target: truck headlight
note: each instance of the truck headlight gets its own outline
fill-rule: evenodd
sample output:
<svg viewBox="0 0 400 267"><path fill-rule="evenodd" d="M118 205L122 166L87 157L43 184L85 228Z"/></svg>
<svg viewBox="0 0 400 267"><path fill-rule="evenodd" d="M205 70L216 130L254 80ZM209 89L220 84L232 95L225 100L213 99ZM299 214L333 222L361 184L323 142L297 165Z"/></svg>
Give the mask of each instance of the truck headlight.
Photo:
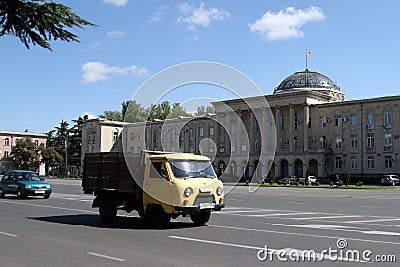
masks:
<svg viewBox="0 0 400 267"><path fill-rule="evenodd" d="M223 188L222 187L218 187L216 191L217 195L220 196L221 196L223 192Z"/></svg>
<svg viewBox="0 0 400 267"><path fill-rule="evenodd" d="M186 197L190 197L192 195L193 191L193 189L189 187L185 189L184 192L184 196Z"/></svg>
<svg viewBox="0 0 400 267"><path fill-rule="evenodd" d="M29 189L33 187L31 185L27 185L26 184L25 188Z"/></svg>

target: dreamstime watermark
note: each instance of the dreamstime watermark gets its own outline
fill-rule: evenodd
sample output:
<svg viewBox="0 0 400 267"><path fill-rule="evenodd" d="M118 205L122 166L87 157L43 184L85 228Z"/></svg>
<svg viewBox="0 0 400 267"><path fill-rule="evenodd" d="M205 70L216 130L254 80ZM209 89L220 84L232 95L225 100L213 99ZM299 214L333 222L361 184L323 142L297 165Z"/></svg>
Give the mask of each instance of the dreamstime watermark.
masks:
<svg viewBox="0 0 400 267"><path fill-rule="evenodd" d="M373 251L369 250L362 250L348 249L348 243L346 239L342 238L337 240L335 249L331 247L319 251L311 250L301 250L288 248L284 249L270 249L267 245L262 249L257 252L257 257L259 261L269 261L271 262L275 260L283 262L293 261L294 262L318 262L326 260L337 262L365 262L392 263L396 262L396 255L374 255Z"/></svg>

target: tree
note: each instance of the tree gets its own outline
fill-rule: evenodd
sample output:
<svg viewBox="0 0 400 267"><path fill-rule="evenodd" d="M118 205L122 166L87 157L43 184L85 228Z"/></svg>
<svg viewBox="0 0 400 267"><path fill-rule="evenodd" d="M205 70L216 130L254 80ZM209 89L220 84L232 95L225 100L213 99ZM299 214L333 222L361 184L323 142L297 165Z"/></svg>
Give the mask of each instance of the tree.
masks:
<svg viewBox="0 0 400 267"><path fill-rule="evenodd" d="M104 113L98 116L107 120L116 121L123 121L123 116L121 112L119 111L104 111Z"/></svg>
<svg viewBox="0 0 400 267"><path fill-rule="evenodd" d="M51 51L51 46L48 41L61 39L60 40L68 42L79 42L78 36L65 29L75 27L82 28L85 26L96 26L96 25L78 16L67 6L57 3L45 0L0 0L0 36L7 35L13 35L19 38L22 43L29 49L31 44L40 46Z"/></svg>
<svg viewBox="0 0 400 267"><path fill-rule="evenodd" d="M39 149L41 152L41 162L45 164L46 172L47 174L48 172L48 168L51 167L53 167L62 164L63 160L63 157L57 152L53 146L47 147L45 147L42 143L39 148Z"/></svg>
<svg viewBox="0 0 400 267"><path fill-rule="evenodd" d="M127 101L122 103L122 112L124 119L124 121L133 123L136 122L143 122L147 120L147 116L148 116L144 107L143 107L138 103L134 100L130 100L132 101Z"/></svg>
<svg viewBox="0 0 400 267"><path fill-rule="evenodd" d="M11 160L15 166L19 169L23 169L27 170L32 167L37 167L39 162L39 150L31 140L30 138L26 138L24 139L20 139L16 141L16 144L13 148L10 154L11 158Z"/></svg>
<svg viewBox="0 0 400 267"><path fill-rule="evenodd" d="M171 111L167 118L176 118L181 116L186 117L191 117L192 115L186 112L185 109L183 109L179 103L174 103Z"/></svg>
<svg viewBox="0 0 400 267"><path fill-rule="evenodd" d="M197 112L195 112L195 116L203 116L208 114L209 113L215 113L215 108L212 106L207 106L201 105L201 106L197 108Z"/></svg>

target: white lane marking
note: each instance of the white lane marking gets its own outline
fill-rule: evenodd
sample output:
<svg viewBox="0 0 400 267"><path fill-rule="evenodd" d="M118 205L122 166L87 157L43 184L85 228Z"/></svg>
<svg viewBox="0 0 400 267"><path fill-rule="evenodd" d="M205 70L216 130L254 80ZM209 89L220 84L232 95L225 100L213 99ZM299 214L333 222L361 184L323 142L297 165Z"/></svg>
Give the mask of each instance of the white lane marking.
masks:
<svg viewBox="0 0 400 267"><path fill-rule="evenodd" d="M396 221L400 220L400 218L395 218L391 219L387 218L388 219L382 219L370 220L354 221L349 221L346 223L362 223L373 222L388 221Z"/></svg>
<svg viewBox="0 0 400 267"><path fill-rule="evenodd" d="M2 235L13 237L18 237L18 235L13 234L4 232L0 232L1 236Z"/></svg>
<svg viewBox="0 0 400 267"><path fill-rule="evenodd" d="M214 227L228 229L236 230L251 231L269 233L281 234L288 235L302 236L313 237L331 239L338 239L343 237L341 236L331 236L317 235L309 234L297 233L293 233L278 231L259 229L245 228L239 227L225 226L219 225L215 225L207 224L211 227ZM372 243L386 244L395 245L400 245L400 242L379 241L379 240L358 239L356 238L347 238L345 239L349 240Z"/></svg>
<svg viewBox="0 0 400 267"><path fill-rule="evenodd" d="M127 259L118 258L110 256L108 256L106 255L93 252L89 252L86 254L99 257L104 258L111 260L122 262L125 262L126 260Z"/></svg>
<svg viewBox="0 0 400 267"><path fill-rule="evenodd" d="M338 218L342 218L359 217L363 217L365 216L357 215L340 215L336 216L331 216L317 217L301 218L291 218L294 220L310 220L325 219Z"/></svg>
<svg viewBox="0 0 400 267"><path fill-rule="evenodd" d="M263 247L259 247L239 244L229 243L218 241L207 240L201 239L192 238L177 236L169 236L169 238L188 241L197 242L216 245L220 245L232 247L242 248L255 250L260 251L268 255L280 253L285 252L285 255L296 255L295 250L297 253L297 255L306 255L305 257L313 261L312 255L308 253L313 250L303 250L292 248L274 249L266 247L268 246ZM333 261L340 260L347 260L350 262L367 262L362 260L350 259L339 257L337 259L333 260L330 255L327 255L315 252L315 259L320 260L325 259Z"/></svg>
<svg viewBox="0 0 400 267"><path fill-rule="evenodd" d="M301 205L305 205L305 203L295 202L286 202L289 204Z"/></svg>
<svg viewBox="0 0 400 267"><path fill-rule="evenodd" d="M267 214L253 215L249 215L247 216L254 217L269 217L282 216L299 215L308 215L317 214L319 213L307 212L300 212L296 213L283 213Z"/></svg>
<svg viewBox="0 0 400 267"><path fill-rule="evenodd" d="M383 207L373 206L359 206L362 208L376 208L380 209Z"/></svg>
<svg viewBox="0 0 400 267"><path fill-rule="evenodd" d="M275 224L271 224L277 226L293 227L304 228L329 230L338 231L356 232L359 233L377 235L400 236L400 233L396 232L379 231L369 230L371 229L366 229L358 228L360 229L348 227L350 229L343 229L347 227L338 225L337 226L331 225L295 225Z"/></svg>
<svg viewBox="0 0 400 267"><path fill-rule="evenodd" d="M244 210L228 211L223 213L226 214L241 213L256 213L262 211L276 211L274 210L260 210L254 209L256 210Z"/></svg>
<svg viewBox="0 0 400 267"><path fill-rule="evenodd" d="M97 212L86 210L75 209L59 207L44 205L35 204L22 202L17 202L4 200L0 200L0 202L15 204L21 205L32 206L45 208L49 208L63 210L73 211L89 213L97 213L95 214L99 213Z"/></svg>

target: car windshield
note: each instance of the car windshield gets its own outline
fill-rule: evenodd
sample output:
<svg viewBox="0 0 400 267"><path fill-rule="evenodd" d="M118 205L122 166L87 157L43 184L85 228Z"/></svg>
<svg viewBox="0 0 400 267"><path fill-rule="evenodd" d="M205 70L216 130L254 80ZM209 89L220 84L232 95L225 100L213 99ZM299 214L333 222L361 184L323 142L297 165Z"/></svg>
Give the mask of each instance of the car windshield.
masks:
<svg viewBox="0 0 400 267"><path fill-rule="evenodd" d="M216 178L216 175L212 166L210 162L206 161L172 161L170 162L173 173L176 178Z"/></svg>
<svg viewBox="0 0 400 267"><path fill-rule="evenodd" d="M31 173L28 172L24 173L18 173L17 176L18 180L27 181L40 181L42 180L38 174L34 173Z"/></svg>

